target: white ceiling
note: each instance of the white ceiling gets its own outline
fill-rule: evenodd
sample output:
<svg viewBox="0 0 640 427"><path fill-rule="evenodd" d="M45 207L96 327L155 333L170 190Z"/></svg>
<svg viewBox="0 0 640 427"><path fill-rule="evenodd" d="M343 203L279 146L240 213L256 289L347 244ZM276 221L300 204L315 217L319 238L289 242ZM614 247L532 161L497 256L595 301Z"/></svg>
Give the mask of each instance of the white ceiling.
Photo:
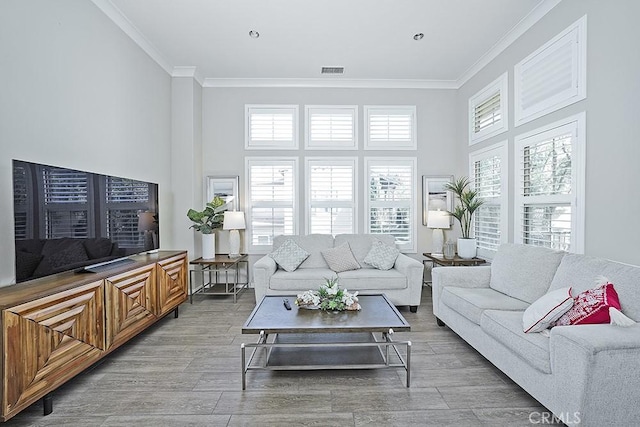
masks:
<svg viewBox="0 0 640 427"><path fill-rule="evenodd" d="M216 0L92 0L169 72L175 75L194 66L197 78L207 85L234 85L243 82L310 82L336 84L347 82L392 82L396 85L440 87L457 87L561 0L554 0ZM321 66L344 66L344 75L321 76ZM248 36L249 30L256 30L261 34L257 40ZM424 33L424 38L418 42L413 39L415 33Z"/></svg>

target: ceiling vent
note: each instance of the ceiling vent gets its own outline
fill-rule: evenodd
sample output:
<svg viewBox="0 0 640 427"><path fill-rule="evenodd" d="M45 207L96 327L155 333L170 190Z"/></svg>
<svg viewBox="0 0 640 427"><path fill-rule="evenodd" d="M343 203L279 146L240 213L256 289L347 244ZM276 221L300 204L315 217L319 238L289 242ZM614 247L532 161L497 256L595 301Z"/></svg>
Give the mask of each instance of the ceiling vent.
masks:
<svg viewBox="0 0 640 427"><path fill-rule="evenodd" d="M343 74L344 72L344 67L322 67L321 74Z"/></svg>

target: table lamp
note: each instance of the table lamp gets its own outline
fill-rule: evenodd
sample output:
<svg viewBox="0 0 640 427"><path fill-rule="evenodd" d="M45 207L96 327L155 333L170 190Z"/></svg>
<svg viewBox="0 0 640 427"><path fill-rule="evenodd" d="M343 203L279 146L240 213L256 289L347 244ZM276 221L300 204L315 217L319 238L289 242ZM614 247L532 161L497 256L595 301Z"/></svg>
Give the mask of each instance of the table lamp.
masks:
<svg viewBox="0 0 640 427"><path fill-rule="evenodd" d="M246 228L245 222L244 213L240 211L224 211L223 230L230 230L229 239L229 258L240 257L240 238L238 230L242 230Z"/></svg>
<svg viewBox="0 0 640 427"><path fill-rule="evenodd" d="M446 211L438 210L428 211L427 227L433 229L432 242L432 254L443 256L444 235L442 228L447 230L450 226L450 216Z"/></svg>
<svg viewBox="0 0 640 427"><path fill-rule="evenodd" d="M154 216L153 212L146 211L138 213L138 231L144 233L144 249L145 251L154 249L156 247L155 238L155 232L157 225Z"/></svg>

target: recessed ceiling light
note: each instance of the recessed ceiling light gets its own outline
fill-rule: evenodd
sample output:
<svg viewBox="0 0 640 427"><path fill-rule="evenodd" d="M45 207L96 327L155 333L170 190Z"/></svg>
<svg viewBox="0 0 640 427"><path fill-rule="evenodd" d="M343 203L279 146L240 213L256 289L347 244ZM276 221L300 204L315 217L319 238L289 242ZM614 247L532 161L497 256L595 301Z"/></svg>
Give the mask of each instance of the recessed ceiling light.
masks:
<svg viewBox="0 0 640 427"><path fill-rule="evenodd" d="M424 35L423 33L416 33L413 37L414 40L418 41L422 39L423 39Z"/></svg>
<svg viewBox="0 0 640 427"><path fill-rule="evenodd" d="M252 38L256 39L260 37L260 35L258 31L252 30L250 31L249 32L249 36Z"/></svg>

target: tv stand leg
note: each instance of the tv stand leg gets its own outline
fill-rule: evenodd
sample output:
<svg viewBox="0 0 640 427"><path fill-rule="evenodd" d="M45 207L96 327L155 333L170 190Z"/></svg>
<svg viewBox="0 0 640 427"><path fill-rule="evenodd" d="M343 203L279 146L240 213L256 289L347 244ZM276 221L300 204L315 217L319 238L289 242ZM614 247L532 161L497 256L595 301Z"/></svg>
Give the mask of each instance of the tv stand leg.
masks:
<svg viewBox="0 0 640 427"><path fill-rule="evenodd" d="M51 393L47 393L42 399L43 403L43 415L46 416L52 413L53 411L53 397Z"/></svg>
<svg viewBox="0 0 640 427"><path fill-rule="evenodd" d="M178 318L179 316L179 307L176 307L174 311L174 318Z"/></svg>

